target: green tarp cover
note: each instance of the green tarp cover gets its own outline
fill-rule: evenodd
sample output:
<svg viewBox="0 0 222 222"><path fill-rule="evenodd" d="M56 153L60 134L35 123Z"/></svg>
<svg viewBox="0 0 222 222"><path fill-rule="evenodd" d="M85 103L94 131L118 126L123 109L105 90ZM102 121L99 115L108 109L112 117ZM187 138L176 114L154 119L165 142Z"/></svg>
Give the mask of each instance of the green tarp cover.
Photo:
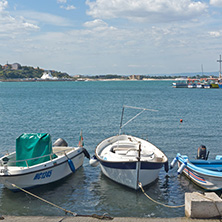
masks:
<svg viewBox="0 0 222 222"><path fill-rule="evenodd" d="M42 156L47 155L52 153L52 145L51 138L50 134L42 133L24 133L16 139L16 160L24 160ZM27 161L28 162L28 166L30 166L44 162L50 160L50 156L46 156L46 157L39 158ZM27 166L26 161L20 161L22 162L16 162L16 166Z"/></svg>

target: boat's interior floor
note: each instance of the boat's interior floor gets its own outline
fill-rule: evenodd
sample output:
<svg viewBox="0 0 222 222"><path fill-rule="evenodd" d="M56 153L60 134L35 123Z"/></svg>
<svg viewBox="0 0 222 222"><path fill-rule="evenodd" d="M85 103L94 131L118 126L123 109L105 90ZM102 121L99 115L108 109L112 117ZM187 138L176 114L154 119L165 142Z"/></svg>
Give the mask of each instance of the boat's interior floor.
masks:
<svg viewBox="0 0 222 222"><path fill-rule="evenodd" d="M61 146L54 146L53 148L52 146L53 153L54 153L58 156L64 155L64 153L67 153L71 151L77 149L75 147L71 147Z"/></svg>
<svg viewBox="0 0 222 222"><path fill-rule="evenodd" d="M100 156L102 159L112 161L121 161L126 160L131 161L135 161L138 159L139 151L140 147L141 149L140 156L142 161L149 161L153 162L154 161L162 161L162 153L158 152L159 150L152 144L146 141L144 142L140 141L140 143L136 141L136 142L132 140L126 140L122 141L118 141L109 144L101 151Z"/></svg>

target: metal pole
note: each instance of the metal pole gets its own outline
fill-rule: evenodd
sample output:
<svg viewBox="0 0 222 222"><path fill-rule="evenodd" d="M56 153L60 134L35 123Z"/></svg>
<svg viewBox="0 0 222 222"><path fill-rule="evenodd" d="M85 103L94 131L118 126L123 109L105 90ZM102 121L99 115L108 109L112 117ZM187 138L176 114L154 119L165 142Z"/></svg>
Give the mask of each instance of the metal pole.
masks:
<svg viewBox="0 0 222 222"><path fill-rule="evenodd" d="M123 119L124 110L124 106L123 105L121 118L120 124L119 135L121 134L121 131Z"/></svg>
<svg viewBox="0 0 222 222"><path fill-rule="evenodd" d="M222 59L221 61L221 56L220 54L220 59L216 61L220 63L220 68L219 75L219 79L221 79L221 67Z"/></svg>

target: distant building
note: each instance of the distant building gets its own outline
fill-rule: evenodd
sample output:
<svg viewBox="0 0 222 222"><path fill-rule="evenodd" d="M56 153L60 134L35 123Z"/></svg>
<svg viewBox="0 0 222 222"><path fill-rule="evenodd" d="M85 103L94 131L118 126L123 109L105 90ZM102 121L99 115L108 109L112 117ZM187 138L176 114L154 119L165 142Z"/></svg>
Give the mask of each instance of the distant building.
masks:
<svg viewBox="0 0 222 222"><path fill-rule="evenodd" d="M8 63L2 66L3 71L4 70L16 70L21 69L21 65L18 63L8 64Z"/></svg>
<svg viewBox="0 0 222 222"><path fill-rule="evenodd" d="M129 78L132 80L141 80L142 79L140 75L131 75Z"/></svg>
<svg viewBox="0 0 222 222"><path fill-rule="evenodd" d="M12 65L11 63L11 68L12 70L16 70L21 69L21 65L18 63L13 63Z"/></svg>
<svg viewBox="0 0 222 222"><path fill-rule="evenodd" d="M3 70L7 70L11 69L11 65L7 64L3 65L2 68Z"/></svg>
<svg viewBox="0 0 222 222"><path fill-rule="evenodd" d="M41 79L44 80L56 80L59 78L55 77L52 76L50 71L45 71L42 76Z"/></svg>

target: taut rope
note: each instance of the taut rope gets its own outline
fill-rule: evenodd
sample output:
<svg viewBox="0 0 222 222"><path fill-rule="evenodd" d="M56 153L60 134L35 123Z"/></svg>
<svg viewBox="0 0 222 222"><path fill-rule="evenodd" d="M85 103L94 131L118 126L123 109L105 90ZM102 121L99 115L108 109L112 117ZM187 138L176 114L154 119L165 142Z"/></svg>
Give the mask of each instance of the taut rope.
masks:
<svg viewBox="0 0 222 222"><path fill-rule="evenodd" d="M44 199L20 187L14 184L10 184L14 187L15 187L20 190L40 200L53 206L62 210L67 214L68 213L76 217L78 216L81 217L90 217L100 219L111 220L114 218L112 217L107 215L106 213L102 215L93 214L91 215L80 215L76 213L65 209L59 206Z"/></svg>

